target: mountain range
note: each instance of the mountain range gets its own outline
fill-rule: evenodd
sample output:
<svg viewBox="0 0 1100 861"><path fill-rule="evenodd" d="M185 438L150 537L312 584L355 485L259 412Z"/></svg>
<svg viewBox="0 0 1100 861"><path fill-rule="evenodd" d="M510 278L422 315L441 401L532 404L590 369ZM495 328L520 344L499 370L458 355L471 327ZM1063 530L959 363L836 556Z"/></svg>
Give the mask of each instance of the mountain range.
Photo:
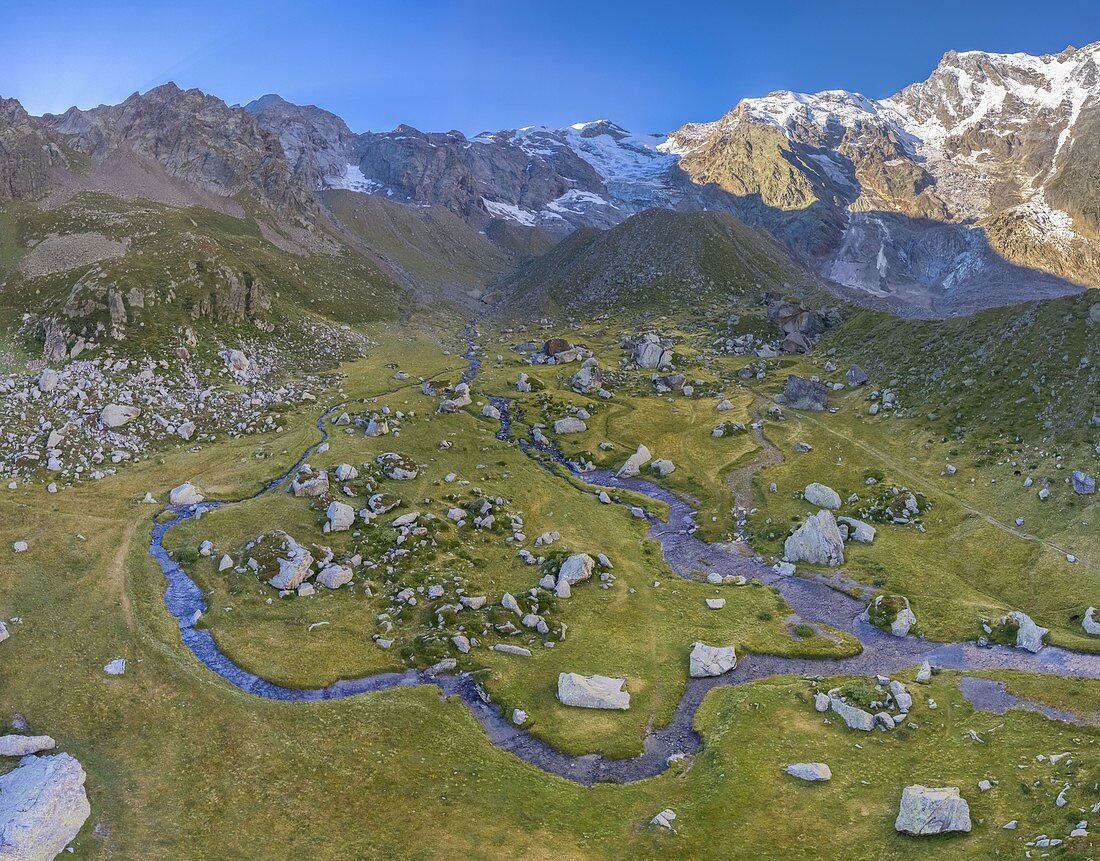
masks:
<svg viewBox="0 0 1100 861"><path fill-rule="evenodd" d="M880 101L837 89L810 95L783 91L741 101L718 120L688 124L668 134L634 134L605 119L558 129L540 126L467 135L457 131L423 132L404 124L388 132L354 133L338 115L269 94L242 107L169 83L114 105L34 118L16 100L0 100L0 209L7 211L10 262L68 230L86 237L39 271L0 262L3 289L93 265L100 280L111 278L106 261L141 253L142 243L118 234L119 206L159 207L165 218L185 210L210 253L238 284L258 280L237 252L229 254L236 219L287 273L305 256L341 262L343 279L365 279L387 308L410 294L417 304L541 301L550 293L569 304L563 272L587 273L576 288L586 305L638 294L632 276L661 258L657 280L684 268L672 250L730 245L722 252L743 259L749 246L766 262L749 266L764 288L824 288L847 300L908 316L943 317L1100 286L1100 176L1100 43L1054 55L947 53L928 79ZM99 299L124 316L141 311L107 290ZM696 217L703 212L732 217L744 225ZM217 213L216 230L197 217L201 212ZM191 308L217 305L198 295Z"/></svg>

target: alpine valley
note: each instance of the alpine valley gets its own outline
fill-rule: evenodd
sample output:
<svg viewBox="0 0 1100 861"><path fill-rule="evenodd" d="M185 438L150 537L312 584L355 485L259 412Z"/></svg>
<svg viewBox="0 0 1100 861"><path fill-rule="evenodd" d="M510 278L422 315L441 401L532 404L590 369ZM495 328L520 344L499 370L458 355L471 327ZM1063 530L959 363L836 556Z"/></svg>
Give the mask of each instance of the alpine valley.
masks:
<svg viewBox="0 0 1100 861"><path fill-rule="evenodd" d="M0 861L51 859L848 859L1097 857L1100 796L1100 42L1050 56L948 51L927 79L880 100L841 90L744 98L723 116L654 134L604 120L483 132L354 131L336 114L269 94L241 106L169 82L115 104L32 117L16 99L0 99Z"/></svg>

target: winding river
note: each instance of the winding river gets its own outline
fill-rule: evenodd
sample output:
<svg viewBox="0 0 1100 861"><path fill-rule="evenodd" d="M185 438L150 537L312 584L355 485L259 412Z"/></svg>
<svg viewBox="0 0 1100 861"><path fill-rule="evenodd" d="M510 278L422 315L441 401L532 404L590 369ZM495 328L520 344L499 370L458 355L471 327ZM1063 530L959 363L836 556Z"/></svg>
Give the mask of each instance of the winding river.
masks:
<svg viewBox="0 0 1100 861"><path fill-rule="evenodd" d="M525 452L538 450L570 468L576 476L594 487L629 489L670 505L666 522L649 516L649 535L659 542L665 559L677 575L694 580L692 571L705 570L759 581L776 588L795 613L805 621L850 632L862 643L862 652L854 657L812 659L743 654L734 670L720 677L690 678L669 724L646 732L642 754L629 759L608 759L598 754L575 756L563 753L512 724L469 674L433 675L416 670L375 674L314 689L294 689L276 685L237 665L219 650L211 633L195 624L206 608L201 590L163 547L168 530L188 519L278 490L328 438L327 420L340 406L330 408L316 421L320 437L289 470L268 482L260 491L244 499L164 507L154 520L150 551L168 580L164 602L178 622L182 640L200 662L239 689L255 696L284 701L312 701L342 698L403 686L435 685L444 696L458 696L484 728L491 743L546 771L586 785L604 781L629 782L655 776L666 769L670 755L695 753L703 742L692 726L694 716L706 693L715 687L741 684L775 675L891 675L926 661L936 667L955 670L1011 669L1065 676L1100 678L1100 655L1079 653L1047 645L1037 655L1008 647L980 648L974 643L939 643L913 638L896 638L857 619L866 604L821 581L777 574L769 566L725 545L707 543L693 533L694 511L688 503L652 482L640 478L618 479L609 471L577 472L554 447L538 447L524 439L517 442ZM481 366L469 328L463 381L471 384ZM491 397L502 416L498 439L510 443L510 404L507 398ZM987 700L996 698L987 688L982 688Z"/></svg>

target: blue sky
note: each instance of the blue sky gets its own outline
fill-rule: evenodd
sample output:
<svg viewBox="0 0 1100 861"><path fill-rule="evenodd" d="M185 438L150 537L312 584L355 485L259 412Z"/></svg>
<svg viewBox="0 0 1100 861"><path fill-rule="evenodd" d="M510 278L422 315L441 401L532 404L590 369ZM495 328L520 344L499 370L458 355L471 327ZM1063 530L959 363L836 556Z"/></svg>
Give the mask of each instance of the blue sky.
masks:
<svg viewBox="0 0 1100 861"><path fill-rule="evenodd" d="M926 76L947 49L1047 53L1100 39L1100 3L928 0L899 4L852 2L647 2L550 0L546 2L402 0L398 2L210 2L106 1L18 3L0 0L0 96L16 97L34 114L118 101L169 80L219 95L232 105L274 91L293 101L315 103L344 117L354 131L389 129L402 121L431 131L457 128L467 133L541 123L555 125L606 117L636 131L666 131L688 121L716 119L741 98L783 88L808 91L841 87L879 98Z"/></svg>

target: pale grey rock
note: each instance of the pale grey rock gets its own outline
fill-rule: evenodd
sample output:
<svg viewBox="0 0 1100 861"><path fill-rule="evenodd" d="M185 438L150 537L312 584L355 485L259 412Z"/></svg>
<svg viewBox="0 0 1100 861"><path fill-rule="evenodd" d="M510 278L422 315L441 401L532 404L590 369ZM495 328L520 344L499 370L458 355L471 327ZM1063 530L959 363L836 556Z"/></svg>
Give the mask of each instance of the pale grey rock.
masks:
<svg viewBox="0 0 1100 861"><path fill-rule="evenodd" d="M600 675L584 676L579 674L563 672L559 675L557 697L562 704L577 707L597 709L628 710L630 702L630 693L625 690L625 679L608 677Z"/></svg>
<svg viewBox="0 0 1100 861"><path fill-rule="evenodd" d="M641 467L650 460L652 455L647 447L642 443L620 468L617 473L617 477L630 477L637 476L640 472Z"/></svg>
<svg viewBox="0 0 1100 861"><path fill-rule="evenodd" d="M54 861L75 838L90 815L91 809L84 786L86 775L79 762L68 754L25 757L15 769L0 777L0 861Z"/></svg>
<svg viewBox="0 0 1100 861"><path fill-rule="evenodd" d="M99 414L99 418L102 425L107 428L112 429L123 426L136 418L142 413L138 407L115 404L108 404L102 408Z"/></svg>
<svg viewBox="0 0 1100 861"><path fill-rule="evenodd" d="M21 757L53 749L57 746L55 740L48 736L5 735L0 737L0 756L9 757Z"/></svg>
<svg viewBox="0 0 1100 861"><path fill-rule="evenodd" d="M841 506L841 500L839 494L831 488L823 484L814 481L805 487L804 496L807 502L816 507L834 510Z"/></svg>
<svg viewBox="0 0 1100 861"><path fill-rule="evenodd" d="M868 732L874 729L875 723L875 716L868 712L843 700L834 692L830 692L829 697L831 710L836 713L850 728Z"/></svg>
<svg viewBox="0 0 1100 861"><path fill-rule="evenodd" d="M958 787L935 788L918 785L911 785L904 788L895 825L896 831L915 836L923 836L954 832L969 832L971 828L968 803L961 797Z"/></svg>
<svg viewBox="0 0 1100 861"><path fill-rule="evenodd" d="M1076 470L1071 473L1071 481L1074 492L1081 495L1091 495L1096 493L1096 479L1092 476L1082 471Z"/></svg>
<svg viewBox="0 0 1100 861"><path fill-rule="evenodd" d="M192 505L201 503L204 499L204 497L197 487L190 482L186 482L175 487L170 491L169 500L170 504L175 506Z"/></svg>
<svg viewBox="0 0 1100 861"><path fill-rule="evenodd" d="M341 531L348 531L354 522L355 514L353 507L345 503L338 501L334 501L326 508L326 515L328 522L329 530L334 532Z"/></svg>
<svg viewBox="0 0 1100 861"><path fill-rule="evenodd" d="M663 459L654 460L650 466L650 468L660 476L663 477L667 476L675 470L675 465L671 460Z"/></svg>
<svg viewBox="0 0 1100 861"><path fill-rule="evenodd" d="M873 543L877 533L876 528L870 524L854 518L840 515L837 519L838 524L842 524L848 526L848 540L852 540L860 543Z"/></svg>
<svg viewBox="0 0 1100 861"><path fill-rule="evenodd" d="M120 676L124 674L126 669L126 660L120 658L111 661L103 667L104 671L107 675L114 676Z"/></svg>
<svg viewBox="0 0 1100 861"><path fill-rule="evenodd" d="M1038 652L1043 646L1043 638L1050 630L1038 625L1027 615L1019 611L1011 611L1007 617L1015 622L1018 626L1016 642L1016 647L1034 653Z"/></svg>
<svg viewBox="0 0 1100 861"><path fill-rule="evenodd" d="M734 646L713 647L701 642L696 642L692 645L689 661L689 671L691 677L700 677L719 676L736 668L737 662Z"/></svg>
<svg viewBox="0 0 1100 861"><path fill-rule="evenodd" d="M796 763L785 766L784 770L787 774L805 781L812 782L822 782L831 780L832 775L830 767L826 763L813 762L809 763Z"/></svg>
<svg viewBox="0 0 1100 861"><path fill-rule="evenodd" d="M315 578L317 583L329 589L337 589L351 581L353 577L353 572L351 568L345 565L333 564L329 564L322 569Z"/></svg>
<svg viewBox="0 0 1100 861"><path fill-rule="evenodd" d="M1093 607L1089 607L1085 613L1082 622L1082 626L1086 633L1095 636L1100 636L1100 618L1097 618L1097 608Z"/></svg>
<svg viewBox="0 0 1100 861"><path fill-rule="evenodd" d="M554 422L554 430L556 434L561 435L581 433L587 430L587 425L581 419L571 416L559 419Z"/></svg>
<svg viewBox="0 0 1100 861"><path fill-rule="evenodd" d="M844 564L843 540L832 514L827 510L823 510L811 516L786 539L784 546L784 557L786 561L832 566Z"/></svg>

